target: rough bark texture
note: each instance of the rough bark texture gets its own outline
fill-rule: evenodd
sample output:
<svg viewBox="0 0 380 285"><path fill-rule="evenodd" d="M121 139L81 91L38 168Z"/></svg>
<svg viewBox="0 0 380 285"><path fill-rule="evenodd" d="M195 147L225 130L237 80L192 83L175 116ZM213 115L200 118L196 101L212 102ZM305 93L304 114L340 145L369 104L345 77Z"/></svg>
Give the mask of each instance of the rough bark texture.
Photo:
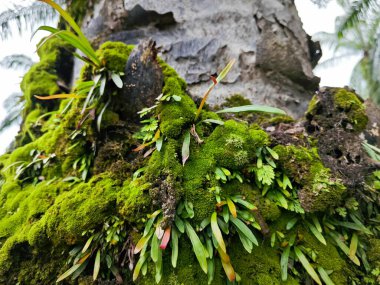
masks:
<svg viewBox="0 0 380 285"><path fill-rule="evenodd" d="M274 0L204 1L200 0L186 1L178 1L132 0L128 1L114 0L110 1L100 0L84 18L83 25L86 36L98 43L108 40L124 42L130 44L138 44L141 39L152 38L160 48L160 56L178 71L188 84L191 96L202 96L210 83L209 76L222 68L229 59L234 58L238 60L235 68L217 91L217 95L210 99L210 104L221 104L225 98L235 94L241 94L255 103L272 105L284 108L297 117L301 116L306 109L307 103L318 86L319 79L313 75L312 69L322 54L318 44L313 43L303 30L302 25L292 0Z"/></svg>

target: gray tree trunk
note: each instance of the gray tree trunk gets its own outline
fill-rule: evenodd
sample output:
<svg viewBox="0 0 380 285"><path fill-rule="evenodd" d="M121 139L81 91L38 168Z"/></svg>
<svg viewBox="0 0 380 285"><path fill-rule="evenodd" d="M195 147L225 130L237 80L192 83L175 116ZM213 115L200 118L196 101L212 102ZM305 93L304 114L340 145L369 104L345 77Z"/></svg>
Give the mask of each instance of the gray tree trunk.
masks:
<svg viewBox="0 0 380 285"><path fill-rule="evenodd" d="M209 104L221 104L225 98L235 94L240 94L249 99L252 103L272 105L286 109L292 116L301 117L313 92L318 88L319 79L313 75L312 69L321 55L319 45L311 41L309 36L304 31L293 0L239 0L235 1L223 0L204 1L200 0L185 1L169 0L162 1L152 0L99 0L86 14L82 25L86 35L97 45L107 40L120 41L130 44L136 44L143 39L152 38L160 48L160 56L175 68L188 84L190 95L195 96L202 96L210 82L209 75L221 70L232 57L238 61L224 82L210 98ZM75 74L78 74L79 67L77 63Z"/></svg>

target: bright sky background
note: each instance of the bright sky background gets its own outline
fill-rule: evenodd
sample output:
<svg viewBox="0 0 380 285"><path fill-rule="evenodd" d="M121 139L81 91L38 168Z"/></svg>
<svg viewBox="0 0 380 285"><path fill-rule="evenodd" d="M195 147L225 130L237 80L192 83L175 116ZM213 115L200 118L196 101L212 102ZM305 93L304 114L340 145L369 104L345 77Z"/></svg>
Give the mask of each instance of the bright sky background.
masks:
<svg viewBox="0 0 380 285"><path fill-rule="evenodd" d="M308 34L312 35L320 31L333 32L335 17L342 14L343 10L336 4L334 0L330 1L326 8L319 8L308 0L295 0L295 2L305 30ZM27 32L20 37L16 34L9 40L0 42L0 60L4 57L11 54L25 54L31 57L35 61L39 60L35 50L35 46L45 34L40 31L34 39L30 41L31 34ZM314 73L321 78L321 86L341 86L348 85L351 72L358 58L353 58L343 62L336 66L327 68L317 68ZM2 101L13 92L20 92L19 85L22 78L23 72L5 69L0 66L0 122L6 115L5 111L2 106ZM4 153L8 145L10 144L20 128L15 126L0 134L0 154ZM6 9L10 4L16 0L0 1L0 12ZM323 50L323 56L320 62L332 55Z"/></svg>

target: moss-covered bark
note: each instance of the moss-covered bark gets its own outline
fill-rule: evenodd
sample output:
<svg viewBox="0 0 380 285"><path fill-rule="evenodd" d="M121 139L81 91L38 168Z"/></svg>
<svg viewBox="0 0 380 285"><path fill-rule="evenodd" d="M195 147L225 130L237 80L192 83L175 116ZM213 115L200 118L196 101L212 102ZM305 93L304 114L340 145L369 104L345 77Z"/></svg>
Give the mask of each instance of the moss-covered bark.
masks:
<svg viewBox="0 0 380 285"><path fill-rule="evenodd" d="M223 234L232 266L238 274L241 284L303 284L311 280L294 252L294 248L301 250L313 268L324 267L335 284L375 284L379 267L378 193L379 176L371 174L378 166L361 151L359 160L353 162L364 178L355 184L339 168L335 168L320 143L326 133L341 123L341 128L337 134L351 135L357 140L367 121L363 104L353 92L342 89L330 89L312 100L305 122L293 122L288 117L250 118L231 116L220 125L205 123L205 119L222 120L219 116L211 111L202 111L200 119L195 122L196 104L186 92L186 84L169 65L158 59L164 79L162 94L170 100L159 101L150 116L156 123L147 142L159 131L162 141L149 145L151 154L133 151L139 143L135 136L141 137L140 125L128 120L120 107L124 95L112 85L105 87L113 102L104 114L101 131L97 130L94 121L88 120L78 128L78 122L83 120L80 101L73 103L65 110L68 100L50 109L33 98L33 94L48 95L58 92L56 81L59 75L54 69L44 68L47 55L41 54L41 62L26 75L23 82L29 82L24 96L29 103L23 125L33 123L43 112L52 111L50 117L41 122L41 135L33 141L22 141L17 149L0 157L1 177L0 204L0 284L53 284L57 278L74 264L73 256L83 248L89 237L98 233L100 242L90 244L91 253L80 262L87 265L76 280L65 279L66 284L90 284L97 250L101 257L99 281L130 284L132 277L131 270L139 258L132 253L144 231L144 227L153 212L161 209L163 219L157 228L177 227L175 220L181 210L177 207L185 202L193 214L183 219L193 227L204 243L209 229L201 229L200 225L216 211L222 225L226 207L217 199L233 199L241 220L245 222L259 242L248 254L239 237L239 231L230 224L229 232ZM172 267L171 244L163 252L163 274L159 284L207 284L208 277L199 266L191 242L185 233L179 236L178 258L176 268ZM123 71L133 47L109 42L102 45L97 53L108 69L119 72ZM211 284L225 284L227 279L218 253L214 250L208 260L214 259L215 274ZM157 266L149 259L147 275L137 278L136 284L154 284ZM33 169L31 150L41 151L41 161L54 152L55 156L47 165L42 161L39 169ZM281 274L281 256L288 246L292 250L289 257L287 281ZM188 132L192 133L189 148L190 156L184 164L182 157L183 142ZM348 257L343 244L348 248L354 234L359 236L359 249ZM93 70L85 65L80 81L91 79ZM35 170L20 175L15 179L20 164ZM335 102L333 108L327 109L323 102ZM50 50L40 51L48 54L60 48L52 46ZM340 145L342 153L351 151L345 145ZM57 58L50 55L48 64L53 64ZM245 208L243 203L252 203L255 207ZM353 264L359 258L361 266Z"/></svg>

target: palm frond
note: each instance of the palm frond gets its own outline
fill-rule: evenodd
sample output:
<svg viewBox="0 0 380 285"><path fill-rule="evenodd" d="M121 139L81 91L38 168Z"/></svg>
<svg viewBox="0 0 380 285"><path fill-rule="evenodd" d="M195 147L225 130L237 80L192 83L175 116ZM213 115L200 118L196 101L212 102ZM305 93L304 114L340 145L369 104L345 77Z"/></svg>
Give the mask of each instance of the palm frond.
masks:
<svg viewBox="0 0 380 285"><path fill-rule="evenodd" d="M22 117L21 114L23 107L22 93L13 93L7 97L3 102L3 106L7 113L6 117L0 122L0 133L4 132L7 129L12 126L16 123L20 123Z"/></svg>
<svg viewBox="0 0 380 285"><path fill-rule="evenodd" d="M32 59L28 56L21 54L11 54L13 55L5 56L0 62L0 66L1 66L8 69L17 69L26 70L30 68L33 64L34 63Z"/></svg>
<svg viewBox="0 0 380 285"><path fill-rule="evenodd" d="M38 26L46 23L53 20L58 19L57 13L50 7L40 2L33 2L32 4L27 6L18 4L15 4L6 10L0 13L0 36L1 40L4 40L11 36L15 30L20 34L24 31L32 31ZM56 2L64 2L63 0Z"/></svg>
<svg viewBox="0 0 380 285"><path fill-rule="evenodd" d="M329 0L309 0L314 4L315 4L320 8L326 7L326 5L331 1Z"/></svg>
<svg viewBox="0 0 380 285"><path fill-rule="evenodd" d="M350 84L355 90L358 94L364 98L368 98L369 96L369 82L371 79L369 75L368 74L368 59L364 58L362 58L355 66L352 71L350 80Z"/></svg>
<svg viewBox="0 0 380 285"><path fill-rule="evenodd" d="M343 34L349 29L353 27L358 25L358 23L362 18L370 13L376 14L380 11L380 7L376 0L357 0L353 1L347 1L343 2L341 1L343 5L347 5L348 2L350 2L350 7L349 5L347 16L345 16L344 20L338 28L337 32L339 37L343 37Z"/></svg>
<svg viewBox="0 0 380 285"><path fill-rule="evenodd" d="M348 58L353 57L358 55L358 52L356 51L346 51L346 52L338 54L334 54L332 57L325 60L321 62L319 62L315 69L316 70L318 70L326 68L330 68L335 66L347 60Z"/></svg>

